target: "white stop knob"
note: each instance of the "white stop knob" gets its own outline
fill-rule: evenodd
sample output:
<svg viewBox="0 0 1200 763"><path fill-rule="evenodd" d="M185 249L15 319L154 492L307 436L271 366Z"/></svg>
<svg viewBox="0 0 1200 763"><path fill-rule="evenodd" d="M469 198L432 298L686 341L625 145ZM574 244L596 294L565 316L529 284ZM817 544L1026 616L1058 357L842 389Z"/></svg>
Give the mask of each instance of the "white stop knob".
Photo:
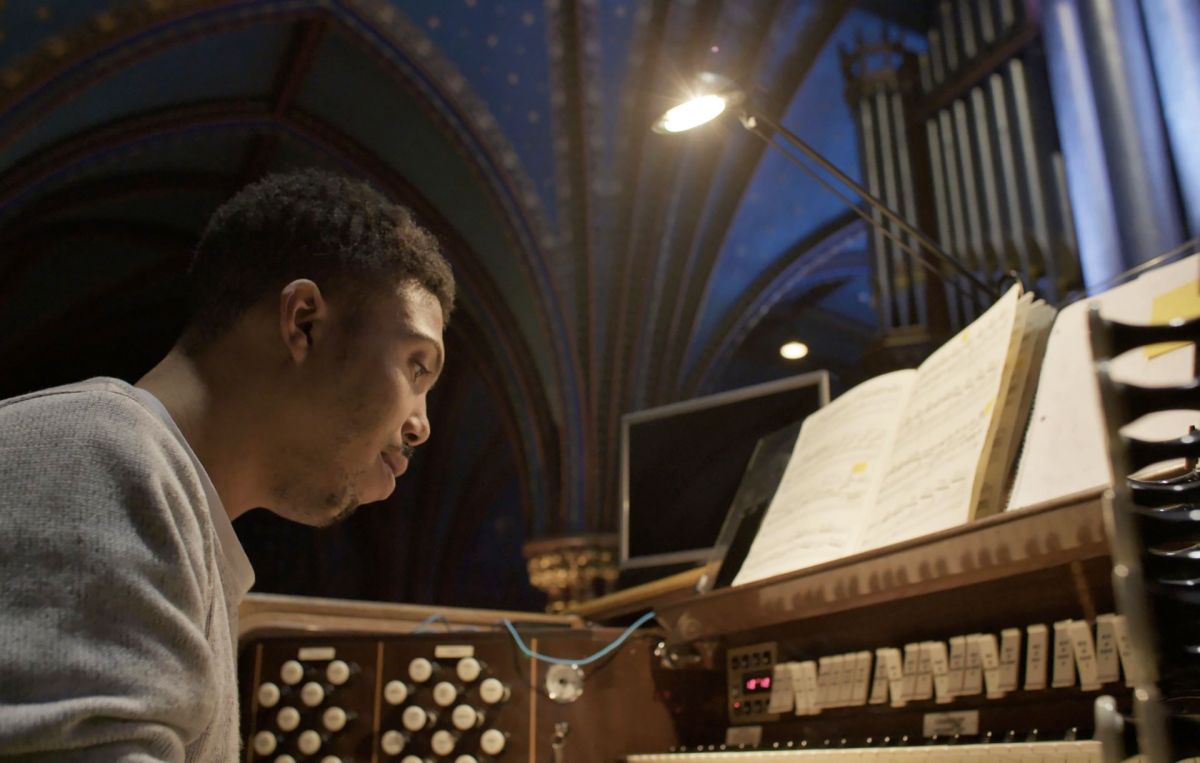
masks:
<svg viewBox="0 0 1200 763"><path fill-rule="evenodd" d="M347 663L341 660L334 660L327 666L326 675L330 683L336 686L345 685L351 674L351 668Z"/></svg>
<svg viewBox="0 0 1200 763"><path fill-rule="evenodd" d="M431 740L431 749L437 755L445 757L452 753L457 743L457 736L451 732L443 729L434 733Z"/></svg>
<svg viewBox="0 0 1200 763"><path fill-rule="evenodd" d="M488 729L481 735L479 744L482 751L488 755L493 756L499 755L505 748L507 739L504 733L496 729Z"/></svg>
<svg viewBox="0 0 1200 763"><path fill-rule="evenodd" d="M297 763L294 757L287 754L279 756L275 758L274 763Z"/></svg>
<svg viewBox="0 0 1200 763"><path fill-rule="evenodd" d="M384 688L384 698L387 703L391 705L400 705L406 700L409 694L409 686L400 680L392 680L387 683Z"/></svg>
<svg viewBox="0 0 1200 763"><path fill-rule="evenodd" d="M324 727L331 732L337 732L342 730L345 726L348 720L348 716L342 708L336 707L330 707L323 713L322 720Z"/></svg>
<svg viewBox="0 0 1200 763"><path fill-rule="evenodd" d="M342 763L341 757L330 755L322 758L320 763Z"/></svg>
<svg viewBox="0 0 1200 763"><path fill-rule="evenodd" d="M319 684L315 682L308 682L302 688L300 694L301 699L304 704L309 707L315 707L321 704L325 697L325 692L323 687Z"/></svg>
<svg viewBox="0 0 1200 763"><path fill-rule="evenodd" d="M266 682L261 685L258 690L257 696L260 707L265 708L272 708L279 702L281 695L279 687L275 684L270 682Z"/></svg>
<svg viewBox="0 0 1200 763"><path fill-rule="evenodd" d="M477 759L471 755L464 754L459 756L455 759L455 763L478 763Z"/></svg>
<svg viewBox="0 0 1200 763"><path fill-rule="evenodd" d="M488 678L481 683L480 688L480 696L483 701L488 704L496 704L505 701L509 695L509 690L502 682L495 678Z"/></svg>
<svg viewBox="0 0 1200 763"><path fill-rule="evenodd" d="M255 736L253 742L253 746L255 753L261 756L266 756L274 752L277 746L277 740L275 735L269 731L260 731Z"/></svg>
<svg viewBox="0 0 1200 763"><path fill-rule="evenodd" d="M402 724L404 728L411 732L419 732L431 724L431 717L424 709L414 706L410 706L404 709L402 716Z"/></svg>
<svg viewBox="0 0 1200 763"><path fill-rule="evenodd" d="M466 683L471 683L478 679L482 671L482 665L478 660L472 657L467 657L459 661L456 667L456 673L461 680Z"/></svg>
<svg viewBox="0 0 1200 763"><path fill-rule="evenodd" d="M466 731L482 724L482 715L474 708L465 704L460 704L454 708L451 718L453 726L460 731Z"/></svg>
<svg viewBox="0 0 1200 763"><path fill-rule="evenodd" d="M280 672L281 678L286 685L294 685L300 682L304 675L304 670L302 664L295 660L288 660L282 666Z"/></svg>
<svg viewBox="0 0 1200 763"><path fill-rule="evenodd" d="M401 761L401 763L426 763L420 757L413 755L409 755L404 757Z"/></svg>
<svg viewBox="0 0 1200 763"><path fill-rule="evenodd" d="M303 732L299 735L297 744L300 751L306 755L313 755L318 752L322 744L321 736L315 731L310 729Z"/></svg>
<svg viewBox="0 0 1200 763"><path fill-rule="evenodd" d="M385 754L393 756L399 755L404 749L406 745L407 739L401 732L394 730L389 730L382 735L381 740L381 748Z"/></svg>
<svg viewBox="0 0 1200 763"><path fill-rule="evenodd" d="M442 707L448 707L456 701L458 694L457 688L451 683L443 681L436 684L433 690L433 696L435 703Z"/></svg>
<svg viewBox="0 0 1200 763"><path fill-rule="evenodd" d="M411 679L418 683L423 683L429 680L433 673L433 665L427 658L415 658L410 662L408 671Z"/></svg>
<svg viewBox="0 0 1200 763"><path fill-rule="evenodd" d="M295 730L300 723L301 717L297 709L293 707L284 707L279 710L276 717L276 724L282 731L289 732Z"/></svg>

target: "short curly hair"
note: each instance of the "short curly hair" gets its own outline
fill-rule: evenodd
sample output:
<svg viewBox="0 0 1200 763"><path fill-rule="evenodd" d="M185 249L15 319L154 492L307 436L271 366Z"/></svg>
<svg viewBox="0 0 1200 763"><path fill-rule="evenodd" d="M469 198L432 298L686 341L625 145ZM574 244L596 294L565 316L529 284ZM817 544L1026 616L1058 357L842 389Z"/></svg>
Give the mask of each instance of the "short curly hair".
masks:
<svg viewBox="0 0 1200 763"><path fill-rule="evenodd" d="M419 285L438 298L447 325L454 305L455 285L452 272L434 236L417 224L408 209L391 202L365 182L313 169L283 174L270 175L244 188L214 212L197 246L189 270L190 318L183 334L183 348L189 351L198 350L230 329L239 317L260 299L297 278L310 278L331 294L348 287L376 288L379 283Z"/></svg>

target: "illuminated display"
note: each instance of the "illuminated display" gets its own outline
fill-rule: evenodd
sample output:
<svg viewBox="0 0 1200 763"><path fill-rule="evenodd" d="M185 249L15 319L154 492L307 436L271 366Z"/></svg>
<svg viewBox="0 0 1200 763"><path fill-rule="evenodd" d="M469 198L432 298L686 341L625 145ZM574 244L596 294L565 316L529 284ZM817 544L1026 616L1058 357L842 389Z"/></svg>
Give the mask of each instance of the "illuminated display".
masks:
<svg viewBox="0 0 1200 763"><path fill-rule="evenodd" d="M772 679L770 673L745 677L743 679L743 692L748 693L769 692L771 687Z"/></svg>

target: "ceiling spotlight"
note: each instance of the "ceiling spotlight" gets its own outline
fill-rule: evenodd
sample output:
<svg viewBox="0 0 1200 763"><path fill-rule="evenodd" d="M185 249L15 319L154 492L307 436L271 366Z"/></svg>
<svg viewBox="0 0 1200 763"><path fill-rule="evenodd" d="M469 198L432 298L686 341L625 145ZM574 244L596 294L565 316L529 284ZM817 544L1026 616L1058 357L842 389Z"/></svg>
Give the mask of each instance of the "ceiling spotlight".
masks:
<svg viewBox="0 0 1200 763"><path fill-rule="evenodd" d="M803 358L808 355L809 349L807 345L801 342L795 341L791 341L781 346L780 351L780 355L787 360L798 360Z"/></svg>

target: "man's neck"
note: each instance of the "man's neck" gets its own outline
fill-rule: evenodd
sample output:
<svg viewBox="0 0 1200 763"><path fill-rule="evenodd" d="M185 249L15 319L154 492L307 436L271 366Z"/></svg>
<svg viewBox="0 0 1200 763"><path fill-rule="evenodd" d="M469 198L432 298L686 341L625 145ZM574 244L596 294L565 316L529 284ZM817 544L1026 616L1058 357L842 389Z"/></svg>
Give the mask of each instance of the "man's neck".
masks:
<svg viewBox="0 0 1200 763"><path fill-rule="evenodd" d="M164 359L137 382L136 386L153 394L164 406L205 468L231 520L260 503L256 498L254 467L257 461L252 450L252 438L244 437L240 423L246 421L235 399L231 397L231 388L200 360L174 347Z"/></svg>

